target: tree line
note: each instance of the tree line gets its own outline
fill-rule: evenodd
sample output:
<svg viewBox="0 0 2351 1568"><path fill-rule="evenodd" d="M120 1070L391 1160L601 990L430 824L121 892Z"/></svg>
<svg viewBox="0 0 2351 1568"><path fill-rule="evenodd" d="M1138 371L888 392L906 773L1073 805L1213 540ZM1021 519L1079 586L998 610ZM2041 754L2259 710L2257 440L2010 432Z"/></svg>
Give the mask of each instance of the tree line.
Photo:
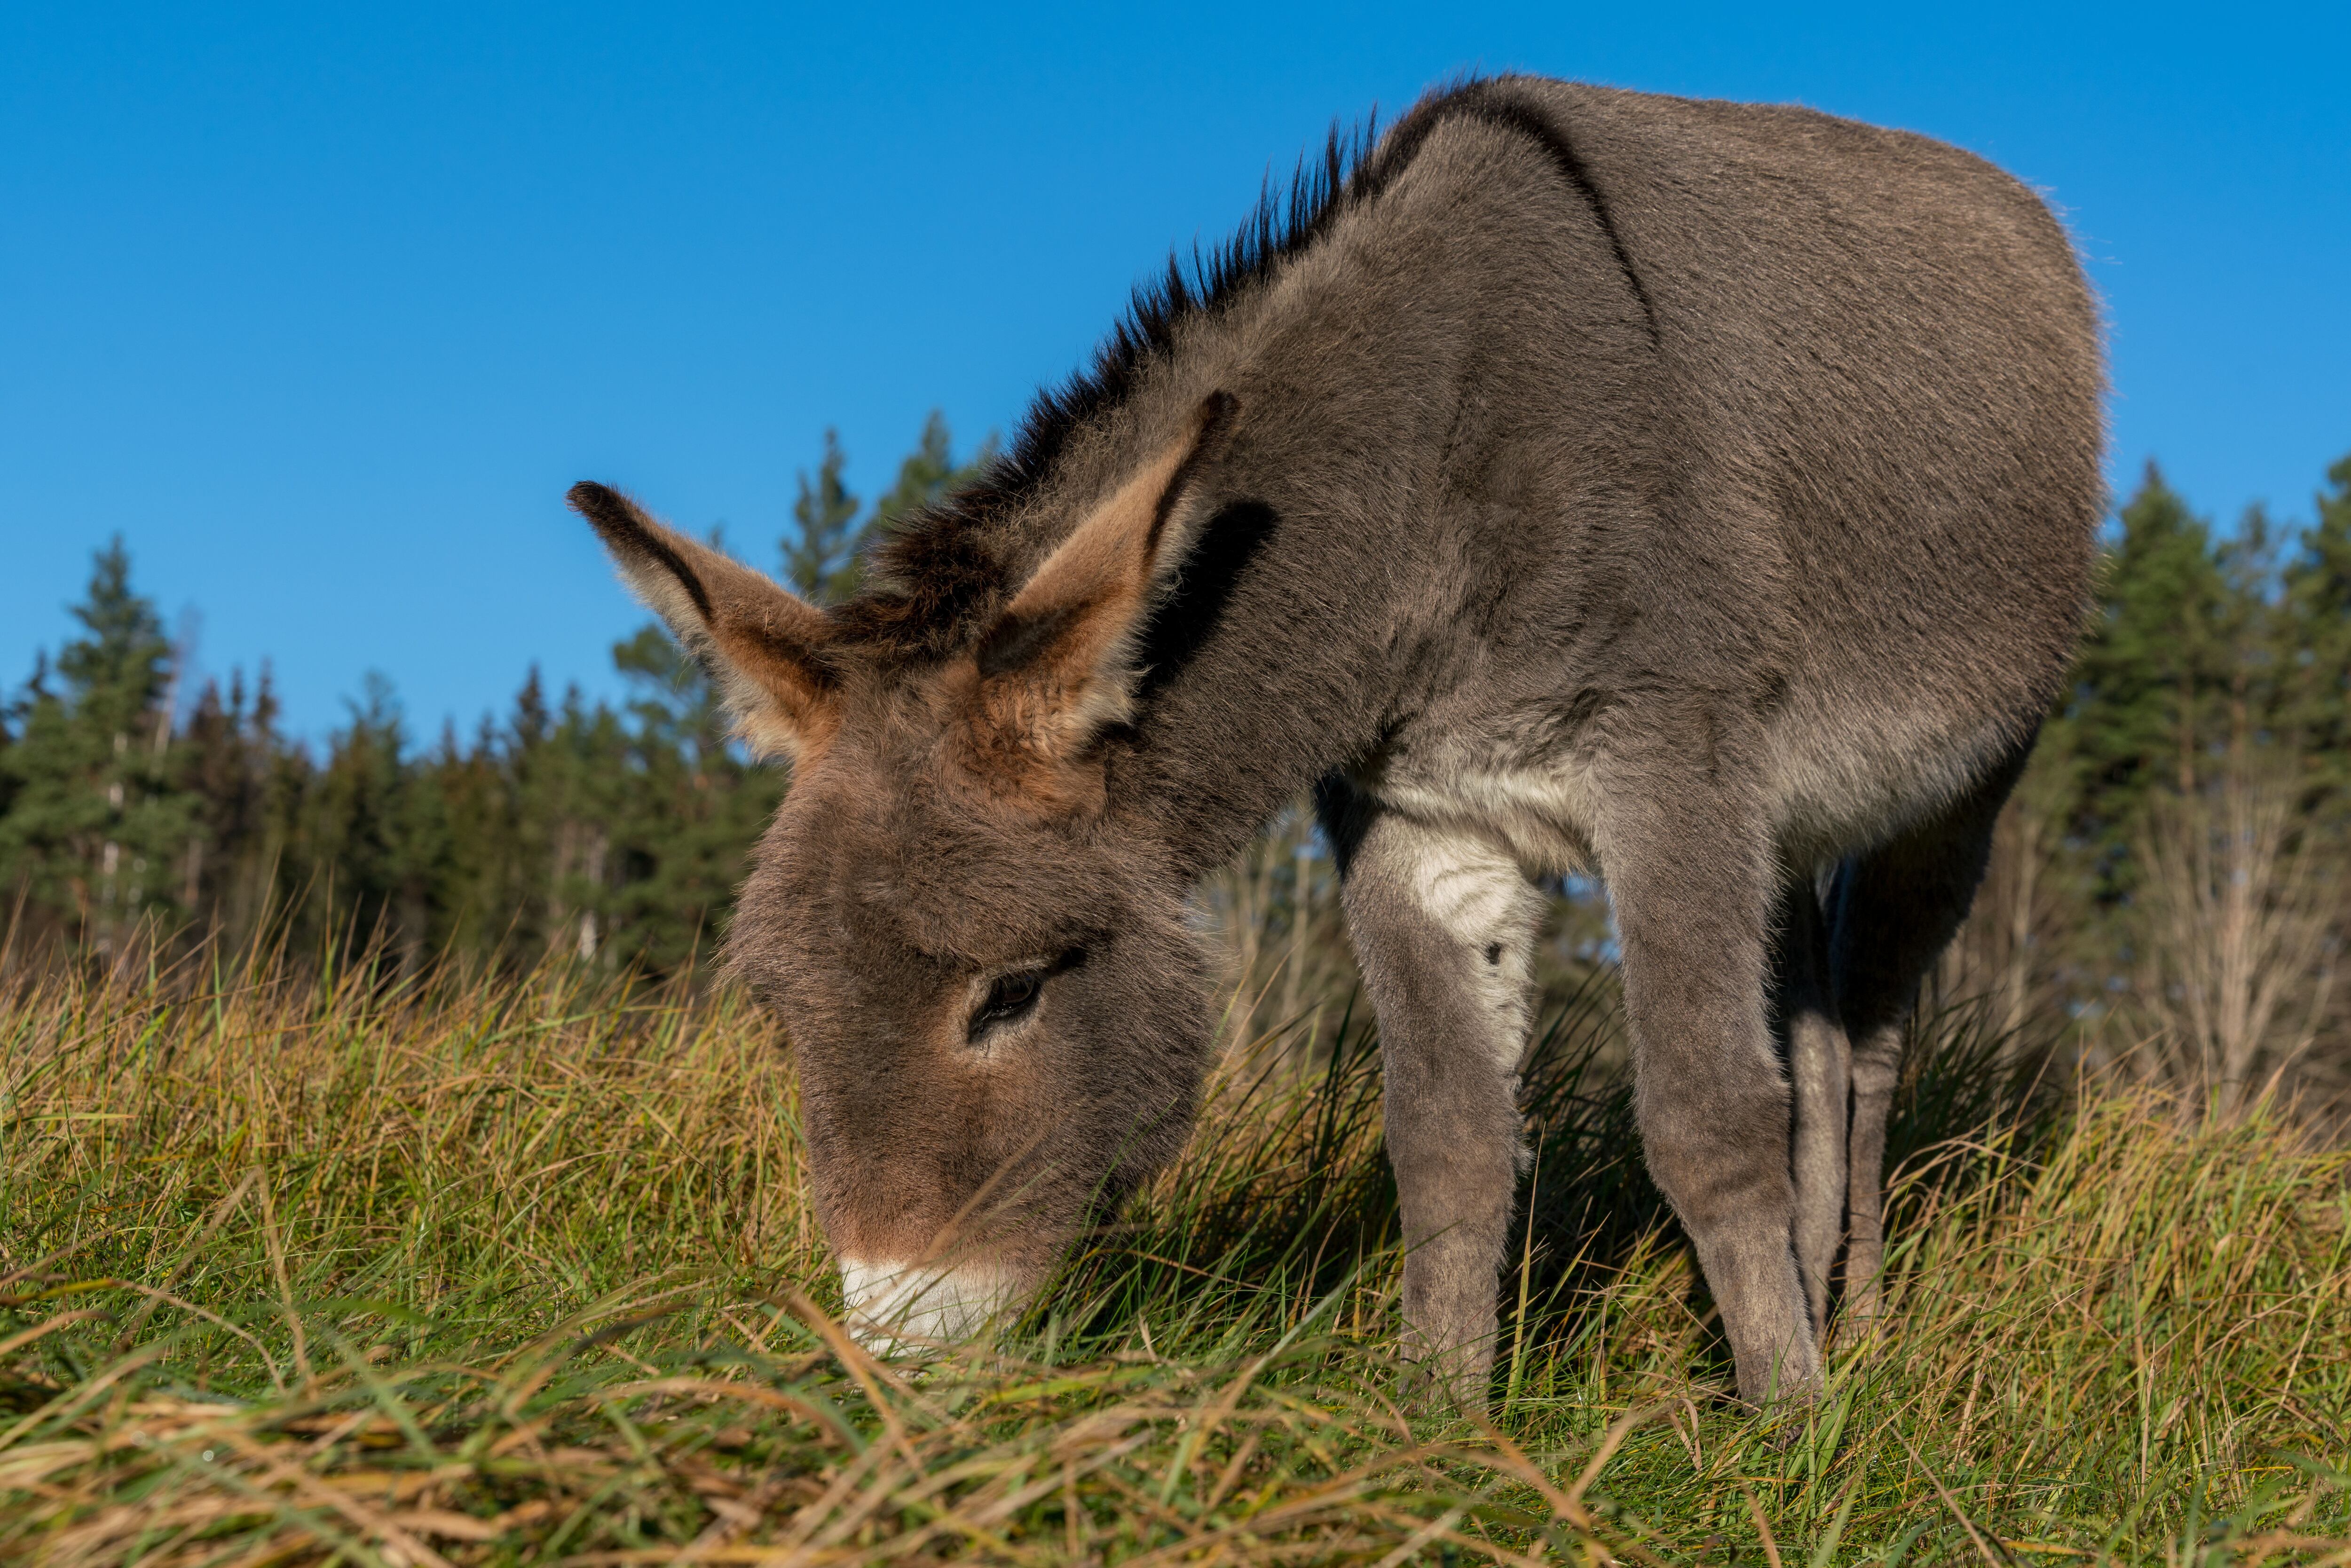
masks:
<svg viewBox="0 0 2351 1568"><path fill-rule="evenodd" d="M344 724L315 747L284 732L268 671L205 682L191 698L154 602L133 585L131 555L120 538L98 553L70 639L0 707L0 888L11 949L111 957L214 935L234 943L375 944L405 967L444 956L521 964L556 950L596 965L671 973L709 955L751 843L781 798L786 779L734 747L703 673L650 622L611 650L625 695L616 703L548 693L534 667L507 714L462 735L452 722L430 741L412 733L387 681L372 674ZM803 473L775 567L802 594L827 601L854 591L867 540L972 473L991 447L958 462L946 422L934 413L889 489L867 505L845 486L846 455L830 432L815 474Z"/></svg>
<svg viewBox="0 0 2351 1568"><path fill-rule="evenodd" d="M405 964L444 954L522 964L556 951L590 964L670 973L708 955L753 841L787 783L731 747L703 675L650 623L612 651L628 694L617 704L547 693L533 672L505 717L424 742L409 731L388 686L373 679L342 727L315 747L284 734L266 674L180 693L174 653L119 542L98 555L72 641L42 660L0 713L0 890L10 898L10 941L108 956L158 936L381 943ZM2098 592L2077 664L2001 827L1990 878L1942 978L1947 991L1980 996L2011 1032L2065 1030L2237 1094L2289 1058L2351 1064L2333 974L2346 933L2345 873L2351 866L2351 456L2329 469L2309 523L2284 528L2256 507L2226 529L2198 515L2151 465L2105 529ZM777 561L781 578L819 601L854 591L864 543L973 471L935 414L886 493L867 506L844 486L845 455L830 434L814 474L803 473ZM1293 813L1225 880L1243 966L1287 967L1260 991L1295 1006L1306 974L1343 982L1327 864ZM1593 887L1562 884L1562 961L1587 965L1605 957Z"/></svg>
<svg viewBox="0 0 2351 1568"><path fill-rule="evenodd" d="M2309 524L2287 530L2255 506L2225 532L2196 515L2151 465L2107 533L2097 601L2070 682L2000 825L1990 876L1947 967L1946 981L1994 1000L2008 1032L2078 1029L2083 1048L2239 1102L2283 1069L2351 1083L2351 1055L2335 976L2351 911L2351 456L2330 467Z"/></svg>

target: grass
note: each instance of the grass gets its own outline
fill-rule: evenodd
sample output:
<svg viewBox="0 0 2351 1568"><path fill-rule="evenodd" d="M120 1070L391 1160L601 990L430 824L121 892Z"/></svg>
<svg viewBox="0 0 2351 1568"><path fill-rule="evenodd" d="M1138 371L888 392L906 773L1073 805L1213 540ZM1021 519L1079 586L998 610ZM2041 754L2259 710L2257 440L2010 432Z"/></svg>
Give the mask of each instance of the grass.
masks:
<svg viewBox="0 0 2351 1568"><path fill-rule="evenodd" d="M2225 1127L2143 1090L2027 1094L1961 1014L1922 1030L1897 1115L1893 1325L1834 1353L1829 1395L1803 1422L1776 1427L1724 1402L1729 1366L1678 1236L1640 1170L1625 1099L1596 1065L1613 1015L1596 988L1554 1021L1529 1081L1539 1160L1510 1277L1491 1425L1409 1414L1393 1403L1396 1252L1370 1032L1357 1020L1311 1072L1270 1049L1228 1061L1189 1154L998 1343L914 1373L864 1358L836 1327L837 1292L803 1186L792 1081L774 1030L734 996L593 987L557 967L518 981L356 971L299 978L266 968L121 981L50 975L0 998L0 1561L34 1564L857 1563L956 1558L1006 1563L1639 1561L1764 1563L2351 1561L2351 1166L2267 1106Z"/></svg>

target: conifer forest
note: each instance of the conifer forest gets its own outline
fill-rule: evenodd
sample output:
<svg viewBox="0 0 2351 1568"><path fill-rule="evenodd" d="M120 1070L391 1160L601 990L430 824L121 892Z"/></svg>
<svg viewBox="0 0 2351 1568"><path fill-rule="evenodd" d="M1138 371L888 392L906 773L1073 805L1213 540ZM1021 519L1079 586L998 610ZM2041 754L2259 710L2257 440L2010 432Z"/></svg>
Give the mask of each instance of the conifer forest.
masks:
<svg viewBox="0 0 2351 1568"><path fill-rule="evenodd" d="M348 723L313 745L283 733L267 671L238 672L187 692L153 601L141 591L128 540L99 552L75 614L84 632L37 665L9 702L0 739L0 881L15 914L16 945L105 956L214 935L241 945L260 935L305 946L380 944L405 966L448 955L521 967L553 950L609 969L681 970L713 946L749 845L780 799L785 779L735 749L701 674L652 622L611 651L627 695L617 706L545 689L536 670L519 671L512 710L462 734L451 722L436 735L411 730L390 681L375 677L350 701ZM888 491L866 507L844 486L845 455L830 435L815 476L802 475L789 530L762 567L820 601L854 590L862 541L956 479L946 427L935 414Z"/></svg>

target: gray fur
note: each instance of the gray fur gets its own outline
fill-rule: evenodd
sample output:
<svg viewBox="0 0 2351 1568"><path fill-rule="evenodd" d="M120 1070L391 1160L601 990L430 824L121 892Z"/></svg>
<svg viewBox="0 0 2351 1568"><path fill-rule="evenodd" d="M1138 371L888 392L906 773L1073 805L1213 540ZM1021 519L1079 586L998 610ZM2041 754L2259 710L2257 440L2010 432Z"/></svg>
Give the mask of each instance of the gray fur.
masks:
<svg viewBox="0 0 2351 1568"><path fill-rule="evenodd" d="M1317 215L1200 303L1178 302L1112 349L1092 381L1040 407L1012 465L890 546L877 589L831 614L815 642L786 595L731 635L657 580L700 570L688 547L593 486L577 493L632 576L699 647L751 650L790 701L745 722L809 735L800 776L746 887L730 945L738 967L787 1018L799 1060L820 1209L843 1255L939 1258L953 1242L1025 1288L1092 1209L1176 1150L1206 1058L1200 967L1181 936L1180 894L1302 787L1316 785L1384 1044L1389 1137L1409 1241L1404 1299L1410 1339L1475 1402L1493 1350L1496 1281L1514 1188L1529 876L1596 868L1615 906L1646 1160L1694 1241L1752 1402L1813 1390L1842 1196L1852 1301L1875 1312L1879 1165L1902 1011L1973 894L1990 822L2060 681L2083 612L2099 484L2101 372L2092 303L2059 225L2013 179L1946 145L1792 109L1694 102L1514 77L1433 96L1388 135ZM1052 958L1032 1014L983 1040L963 1011L1003 974ZM1143 474L1170 476L1144 528L1130 493Z"/></svg>

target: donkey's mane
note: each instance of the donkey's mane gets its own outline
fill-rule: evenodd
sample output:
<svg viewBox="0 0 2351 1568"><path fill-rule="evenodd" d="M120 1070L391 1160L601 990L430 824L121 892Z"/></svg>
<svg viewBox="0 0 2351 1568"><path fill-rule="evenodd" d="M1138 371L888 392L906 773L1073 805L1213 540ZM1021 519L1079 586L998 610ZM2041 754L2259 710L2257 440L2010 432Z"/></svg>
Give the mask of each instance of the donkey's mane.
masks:
<svg viewBox="0 0 2351 1568"><path fill-rule="evenodd" d="M977 619L995 609L1007 590L1006 565L987 534L1045 484L1073 433L1126 400L1150 361L1168 352L1185 322L1218 313L1326 234L1341 216L1374 200L1407 168L1434 129L1455 118L1475 118L1531 136L1545 148L1570 184L1593 205L1655 335L1654 312L1581 160L1558 129L1509 92L1510 78L1465 76L1430 89L1383 138L1376 109L1352 129L1334 121L1318 157L1301 157L1285 193L1268 177L1253 212L1231 236L1204 254L1196 243L1188 259L1171 252L1164 275L1137 286L1126 310L1085 364L1064 382L1038 391L1008 449L972 482L897 523L873 553L878 584L831 612L843 637L888 656L916 659L942 657L978 635Z"/></svg>

